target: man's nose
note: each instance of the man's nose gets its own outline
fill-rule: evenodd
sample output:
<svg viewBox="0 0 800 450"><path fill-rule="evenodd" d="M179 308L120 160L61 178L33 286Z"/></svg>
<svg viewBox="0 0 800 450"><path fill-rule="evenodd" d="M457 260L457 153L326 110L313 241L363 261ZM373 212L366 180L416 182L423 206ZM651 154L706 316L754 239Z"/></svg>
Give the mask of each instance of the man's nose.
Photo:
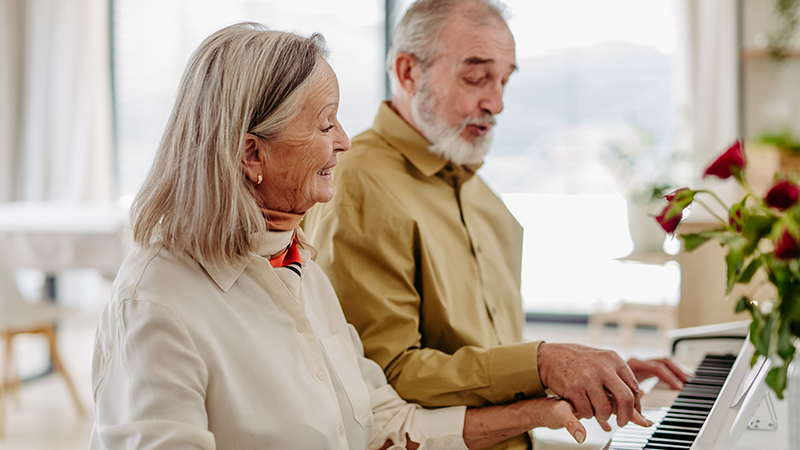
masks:
<svg viewBox="0 0 800 450"><path fill-rule="evenodd" d="M494 115L498 114L504 109L503 100L504 85L498 81L497 83L492 83L486 87L486 89L479 105L482 110Z"/></svg>

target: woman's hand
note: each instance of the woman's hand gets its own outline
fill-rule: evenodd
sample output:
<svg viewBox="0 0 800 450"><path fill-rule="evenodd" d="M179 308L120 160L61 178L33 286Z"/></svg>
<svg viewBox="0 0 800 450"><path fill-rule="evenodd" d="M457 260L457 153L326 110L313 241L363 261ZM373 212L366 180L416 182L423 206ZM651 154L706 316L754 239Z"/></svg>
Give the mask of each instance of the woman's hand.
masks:
<svg viewBox="0 0 800 450"><path fill-rule="evenodd" d="M533 413L536 417L535 422L539 424L538 427L546 427L552 429L566 428L568 431L578 443L583 443L586 436L586 430L580 421L577 413L571 403L563 399L556 397L546 397L537 399L527 400L531 403L528 407L532 409Z"/></svg>
<svg viewBox="0 0 800 450"><path fill-rule="evenodd" d="M583 443L586 436L586 431L571 403L558 397L547 397L534 399L524 400L508 405L468 409L465 418L463 436L468 448L473 449L480 449L538 427L545 427L553 429L566 428L578 443Z"/></svg>

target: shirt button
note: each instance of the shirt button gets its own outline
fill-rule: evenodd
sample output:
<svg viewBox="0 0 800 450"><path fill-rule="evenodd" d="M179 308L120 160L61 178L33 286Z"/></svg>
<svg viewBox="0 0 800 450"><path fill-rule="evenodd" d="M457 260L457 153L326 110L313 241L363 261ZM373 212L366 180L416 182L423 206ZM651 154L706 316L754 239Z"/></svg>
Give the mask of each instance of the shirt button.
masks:
<svg viewBox="0 0 800 450"><path fill-rule="evenodd" d="M305 331L306 328L304 324L300 323L298 323L296 327L297 331L301 333Z"/></svg>
<svg viewBox="0 0 800 450"><path fill-rule="evenodd" d="M426 446L431 447L435 446L434 445L434 439L432 438L428 438L426 441Z"/></svg>
<svg viewBox="0 0 800 450"><path fill-rule="evenodd" d="M519 400L522 400L526 398L525 393L521 392L518 392L514 394L514 397Z"/></svg>
<svg viewBox="0 0 800 450"><path fill-rule="evenodd" d="M326 374L324 370L320 370L318 374L318 378L321 380L324 380L326 378Z"/></svg>
<svg viewBox="0 0 800 450"><path fill-rule="evenodd" d="M444 445L447 446L451 446L452 444L452 438L450 437L446 437L444 440Z"/></svg>
<svg viewBox="0 0 800 450"><path fill-rule="evenodd" d="M345 430L344 430L343 426L339 426L338 429L338 433L341 437L343 435Z"/></svg>
<svg viewBox="0 0 800 450"><path fill-rule="evenodd" d="M494 307L494 306L490 308L490 310L493 315L496 314L497 314L497 307Z"/></svg>

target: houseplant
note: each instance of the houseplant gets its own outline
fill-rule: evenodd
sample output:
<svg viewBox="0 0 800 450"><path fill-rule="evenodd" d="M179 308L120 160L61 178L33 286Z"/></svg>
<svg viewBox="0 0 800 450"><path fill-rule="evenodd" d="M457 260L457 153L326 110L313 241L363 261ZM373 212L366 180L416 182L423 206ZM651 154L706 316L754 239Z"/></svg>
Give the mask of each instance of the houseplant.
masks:
<svg viewBox="0 0 800 450"><path fill-rule="evenodd" d="M675 165L681 160L681 156L672 148L659 142L656 133L631 119L620 135L607 143L605 149L600 158L616 177L622 188L627 202L629 230L637 252L661 252L666 235L651 218L661 210L663 193L672 187L675 181L673 177Z"/></svg>
<svg viewBox="0 0 800 450"><path fill-rule="evenodd" d="M760 286L754 286L736 302L736 312L748 311L751 317L750 338L756 350L756 356L777 357L778 364L768 372L767 382L781 399L786 388L787 370L795 354L795 344L800 332L800 244L800 188L794 175L777 174L773 184L764 197L756 196L744 176L745 160L742 143L736 142L706 169L703 177L734 178L746 192L740 202L727 206L711 190L682 188L664 196L669 203L655 219L666 233L674 234L678 228L685 209L694 204L701 205L719 220L719 227L704 232L679 235L686 251L691 251L711 240L717 241L727 249L726 295L730 294L736 284L748 285L759 270L765 271L767 283L774 285L777 294L771 302L760 303L753 301L753 295ZM704 201L703 197L709 197L727 210L727 217L718 216Z"/></svg>

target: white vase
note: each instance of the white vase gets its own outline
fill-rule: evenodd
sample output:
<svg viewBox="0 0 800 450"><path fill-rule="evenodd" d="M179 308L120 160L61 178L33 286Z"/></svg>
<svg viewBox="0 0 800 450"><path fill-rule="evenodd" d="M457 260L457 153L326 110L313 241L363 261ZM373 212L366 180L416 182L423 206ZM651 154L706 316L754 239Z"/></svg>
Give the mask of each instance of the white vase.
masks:
<svg viewBox="0 0 800 450"><path fill-rule="evenodd" d="M793 361L788 370L787 379L786 397L788 402L788 407L789 411L788 416L789 439L790 443L790 450L800 450L800 354L796 353Z"/></svg>
<svg viewBox="0 0 800 450"><path fill-rule="evenodd" d="M655 199L648 202L627 201L629 229L635 252L663 252L663 246L666 238L666 234L655 219L661 212L666 205L665 201L659 199Z"/></svg>

